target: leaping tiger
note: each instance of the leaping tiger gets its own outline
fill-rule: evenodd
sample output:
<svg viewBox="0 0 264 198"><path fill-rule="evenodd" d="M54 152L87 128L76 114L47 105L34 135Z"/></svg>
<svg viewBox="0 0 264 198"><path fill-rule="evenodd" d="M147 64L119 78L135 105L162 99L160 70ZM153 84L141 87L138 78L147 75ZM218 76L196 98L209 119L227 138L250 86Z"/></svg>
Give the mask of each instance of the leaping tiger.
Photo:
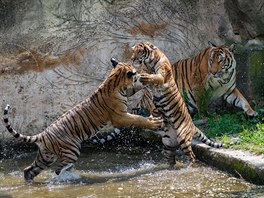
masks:
<svg viewBox="0 0 264 198"><path fill-rule="evenodd" d="M146 117L130 114L127 111L127 91L134 83L138 79L134 67L131 65L123 63L118 63L112 58L113 69L107 78L90 97L74 107L60 117L42 132L33 136L26 136L19 133L14 129L12 127L8 119L9 105L7 105L4 111L3 117L7 130L16 138L22 140L27 143L36 143L39 148L37 156L34 162L28 167L24 169L24 176L25 180L31 180L43 170L49 167L58 159L61 159L55 174L59 174L62 169L76 162L80 154L81 142L87 139L91 136L95 134L98 130L109 122L111 122L113 126L118 127L138 126L153 129L162 128L163 122L161 118Z"/></svg>
<svg viewBox="0 0 264 198"><path fill-rule="evenodd" d="M176 148L180 148L190 160L188 167L195 161L195 156L192 150L191 145L193 136L197 137L204 143L212 147L220 148L224 145L220 143L215 143L210 140L195 126L183 100L174 79L173 74L169 60L161 50L149 42L138 42L133 48L133 53L131 59L135 67L145 66L147 70L147 73L142 73L139 80L145 85L149 85L150 88L153 95L153 100L155 108L151 113L163 117L165 124L165 130L160 133L162 136L162 141L165 147L164 153L170 165L175 165L175 152Z"/></svg>

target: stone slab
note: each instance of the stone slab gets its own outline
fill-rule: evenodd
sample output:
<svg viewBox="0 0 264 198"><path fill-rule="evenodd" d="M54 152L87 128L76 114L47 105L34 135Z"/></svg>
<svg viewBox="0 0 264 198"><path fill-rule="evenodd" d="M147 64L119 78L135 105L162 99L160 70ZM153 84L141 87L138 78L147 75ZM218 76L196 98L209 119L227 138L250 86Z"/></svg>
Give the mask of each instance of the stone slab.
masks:
<svg viewBox="0 0 264 198"><path fill-rule="evenodd" d="M226 171L234 175L234 176L242 178L252 183L259 185L264 185L264 155L256 155L251 152L247 151L227 149L218 149L210 147L202 143L193 140L193 150L195 154L197 159L210 165L214 166L219 169Z"/></svg>

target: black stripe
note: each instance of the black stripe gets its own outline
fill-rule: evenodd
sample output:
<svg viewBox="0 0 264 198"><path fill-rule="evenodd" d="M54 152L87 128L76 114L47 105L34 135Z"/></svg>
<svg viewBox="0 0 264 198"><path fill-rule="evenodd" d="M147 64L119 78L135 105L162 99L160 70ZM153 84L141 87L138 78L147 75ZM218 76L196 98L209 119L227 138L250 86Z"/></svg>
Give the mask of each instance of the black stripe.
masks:
<svg viewBox="0 0 264 198"><path fill-rule="evenodd" d="M185 68L184 74L185 72L185 78L190 89L190 86L188 80L188 60L189 60L188 58L185 62L185 66L184 70Z"/></svg>
<svg viewBox="0 0 264 198"><path fill-rule="evenodd" d="M184 68L186 64L186 60L184 60L181 65L182 74L181 75L182 87L186 87L183 85L185 84L184 81Z"/></svg>
<svg viewBox="0 0 264 198"><path fill-rule="evenodd" d="M76 133L74 133L75 129L75 125L72 123L73 119L72 121L72 117L68 117L72 115L71 114L69 114L65 117L66 121L64 120L65 123L71 127L71 130L68 126L69 131L68 129L68 133L71 133L68 135L76 136ZM80 138L79 136L78 138Z"/></svg>
<svg viewBox="0 0 264 198"><path fill-rule="evenodd" d="M189 150L185 151L184 150L188 149L190 146L191 145L186 145L185 147L181 147L182 152L183 150L185 154L189 153L190 151ZM181 144L181 146L182 146L182 145Z"/></svg>
<svg viewBox="0 0 264 198"><path fill-rule="evenodd" d="M188 120L187 122L185 115L182 120L180 122L177 127L177 130L185 121L187 125Z"/></svg>
<svg viewBox="0 0 264 198"><path fill-rule="evenodd" d="M214 147L214 143L210 141L208 144L209 146Z"/></svg>
<svg viewBox="0 0 264 198"><path fill-rule="evenodd" d="M169 93L164 93L162 96L158 97L154 95L153 97L153 101L158 102L165 98L172 93L167 92Z"/></svg>
<svg viewBox="0 0 264 198"><path fill-rule="evenodd" d="M187 101L185 102L187 106L189 106L194 109L197 109L197 106L195 105L190 101ZM192 101L195 103L196 103L196 101Z"/></svg>
<svg viewBox="0 0 264 198"><path fill-rule="evenodd" d="M23 139L24 142L30 142L31 141L31 137L27 138L26 135Z"/></svg>
<svg viewBox="0 0 264 198"><path fill-rule="evenodd" d="M88 124L86 124L85 120L79 111L76 111L76 112L78 115L80 119L82 127L84 130L84 131L88 131L85 129L90 129L88 128ZM82 136L82 140L84 140L84 136L83 131L79 131L82 133L80 135Z"/></svg>
<svg viewBox="0 0 264 198"><path fill-rule="evenodd" d="M101 112L102 107L103 108L105 108L105 104L104 104L101 102L99 102L99 99L97 95L92 98L94 98L94 102L93 100L92 103L89 104L90 109L93 110L93 106L95 106L96 111L97 109L101 114L105 114L104 113L103 109ZM102 94L102 90L100 90L100 94ZM98 104L101 106L96 105Z"/></svg>
<svg viewBox="0 0 264 198"><path fill-rule="evenodd" d="M21 136L19 135L21 134L17 133L13 135L15 138L19 138ZM12 129L12 131L13 131L13 130Z"/></svg>
<svg viewBox="0 0 264 198"><path fill-rule="evenodd" d="M42 170L43 170L45 169L40 166L43 165L45 166L46 165L41 162L42 161L37 161L37 159L35 162L35 166L41 169ZM39 173L39 171L37 170L35 170L33 171L35 175ZM38 164L39 163L41 164Z"/></svg>
<svg viewBox="0 0 264 198"><path fill-rule="evenodd" d="M61 121L64 126L64 128L65 128L69 129L66 131L67 134L67 131L71 134L68 135L74 135L74 133L71 133L74 131L74 127L68 118L68 115L66 115L64 119L61 120Z"/></svg>
<svg viewBox="0 0 264 198"><path fill-rule="evenodd" d="M213 88L213 87L210 83L209 81L209 86L212 90Z"/></svg>
<svg viewBox="0 0 264 198"><path fill-rule="evenodd" d="M65 147L61 145L59 146L63 149L65 150L61 152L65 154L66 154L66 153L70 155L74 155L78 158L80 155L78 147L75 147L75 145ZM75 161L77 160L72 157L67 155L67 158L72 160ZM77 151L75 150L76 148L77 150ZM67 143L69 143L68 141Z"/></svg>
<svg viewBox="0 0 264 198"><path fill-rule="evenodd" d="M234 82L229 88L226 92L227 93L228 93L236 82ZM226 99L232 94L233 90L226 96Z"/></svg>
<svg viewBox="0 0 264 198"><path fill-rule="evenodd" d="M173 118L176 120L173 120L173 124L175 124L182 116L182 111L175 111L173 115ZM179 125L178 126L179 128Z"/></svg>
<svg viewBox="0 0 264 198"><path fill-rule="evenodd" d="M165 146L164 150L171 151L176 149L178 147L176 146L163 145Z"/></svg>
<svg viewBox="0 0 264 198"><path fill-rule="evenodd" d="M75 144L69 141L60 141L58 142L58 146L60 150L60 153L61 151L63 157L66 157L65 155L66 153L70 155L74 155L78 157L79 157L80 154L78 153L79 149L77 148ZM74 158L71 158L67 155L67 158L72 159ZM74 150L77 149L78 151ZM62 145L63 144L65 145ZM74 160L75 162L75 159Z"/></svg>
<svg viewBox="0 0 264 198"><path fill-rule="evenodd" d="M184 139L180 141L180 146L185 143L185 139Z"/></svg>
<svg viewBox="0 0 264 198"><path fill-rule="evenodd" d="M9 125L7 125L6 128L7 128L9 132L13 132L13 130L11 126Z"/></svg>
<svg viewBox="0 0 264 198"><path fill-rule="evenodd" d="M188 92L192 100L192 101L196 103L196 101L192 92L193 91L190 91Z"/></svg>
<svg viewBox="0 0 264 198"><path fill-rule="evenodd" d="M47 132L44 137L44 135L41 136L43 141L43 145L47 148L47 144L51 145L51 146L53 150L53 152L58 154L59 151L58 151L56 142L58 142L58 140L55 140L53 136L51 136L51 132L52 134L54 130L53 128L53 131L48 132L50 133ZM59 137L54 137L57 138ZM45 139L46 138L48 139Z"/></svg>
<svg viewBox="0 0 264 198"><path fill-rule="evenodd" d="M98 125L95 123L94 122L91 118L90 116L87 116L88 121L91 127L93 127L94 131L95 132L99 130ZM88 129L90 129L90 127L87 127L87 131L90 131L90 133L92 132ZM82 116L81 119L83 119ZM78 114L79 116L79 113Z"/></svg>
<svg viewBox="0 0 264 198"><path fill-rule="evenodd" d="M169 105L171 102L172 101L175 99L177 99L176 96L177 98L177 94L171 94L171 96L170 94L168 98L166 98L166 100L164 102L160 101L161 102L165 105ZM178 102L178 101L177 100L177 102ZM175 103L176 103L176 102L175 101Z"/></svg>
<svg viewBox="0 0 264 198"><path fill-rule="evenodd" d="M164 105L162 106L166 107L170 106L169 107L167 110L163 109L164 112L168 112L174 109L174 108L179 106L178 105L179 100L177 101L175 101L176 99L173 101L174 103L170 105ZM178 109L179 108L177 108L177 109ZM176 111L176 110L175 109L175 111Z"/></svg>
<svg viewBox="0 0 264 198"><path fill-rule="evenodd" d="M236 106L236 102L238 98L236 97L234 101L233 100L233 105Z"/></svg>
<svg viewBox="0 0 264 198"><path fill-rule="evenodd" d="M198 60L199 66L198 64L199 72L199 73L201 77L201 72L202 74L201 69L201 64L202 60L206 54L209 49L210 51L210 48L206 48L204 51L194 58L197 58ZM196 60L195 62L197 62Z"/></svg>
<svg viewBox="0 0 264 198"><path fill-rule="evenodd" d="M41 152L39 152L39 155L42 162L47 165L49 164L49 162L45 160Z"/></svg>
<svg viewBox="0 0 264 198"><path fill-rule="evenodd" d="M190 64L190 73L191 75L193 70L195 63L196 65L194 58L192 58Z"/></svg>
<svg viewBox="0 0 264 198"><path fill-rule="evenodd" d="M178 78L178 72L177 68L178 68L179 61L177 62L173 65L172 64L172 69L174 73L174 76L175 82L177 85L178 87L178 83L176 79Z"/></svg>
<svg viewBox="0 0 264 198"><path fill-rule="evenodd" d="M71 136L76 136L81 139L81 137L79 136L81 132L80 131L78 125L78 124L74 118L75 110L68 116L70 116L69 119L69 121L73 123L72 125L74 126L73 131L71 131L69 132L73 135Z"/></svg>

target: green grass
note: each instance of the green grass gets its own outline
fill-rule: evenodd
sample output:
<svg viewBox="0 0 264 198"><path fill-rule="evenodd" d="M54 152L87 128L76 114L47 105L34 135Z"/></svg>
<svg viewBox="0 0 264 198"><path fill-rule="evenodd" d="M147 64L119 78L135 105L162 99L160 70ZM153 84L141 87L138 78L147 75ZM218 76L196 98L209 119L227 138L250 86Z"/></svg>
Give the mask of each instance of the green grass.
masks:
<svg viewBox="0 0 264 198"><path fill-rule="evenodd" d="M253 151L255 152L264 154L264 123L258 123L256 126L256 127L248 129L246 128L241 132L239 134L239 138L241 143L241 147L244 149Z"/></svg>
<svg viewBox="0 0 264 198"><path fill-rule="evenodd" d="M242 149L264 154L264 124L262 120L264 116L264 109L258 110L259 114L258 118L247 118L242 112L236 113L230 113L212 114L208 117L208 121L207 125L203 127L199 127L204 131L209 138L217 139L217 141L221 141L228 147L236 149Z"/></svg>

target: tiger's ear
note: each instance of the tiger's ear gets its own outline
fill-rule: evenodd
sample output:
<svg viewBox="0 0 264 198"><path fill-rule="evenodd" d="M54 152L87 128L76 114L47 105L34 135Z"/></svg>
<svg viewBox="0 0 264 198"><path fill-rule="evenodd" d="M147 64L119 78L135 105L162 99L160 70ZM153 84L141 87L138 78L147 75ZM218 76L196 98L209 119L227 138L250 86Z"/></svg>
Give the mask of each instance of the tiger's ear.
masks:
<svg viewBox="0 0 264 198"><path fill-rule="evenodd" d="M118 63L116 59L115 58L111 58L112 66L115 68Z"/></svg>
<svg viewBox="0 0 264 198"><path fill-rule="evenodd" d="M151 44L150 46L152 50L156 50L157 48L155 45Z"/></svg>
<svg viewBox="0 0 264 198"><path fill-rule="evenodd" d="M128 79L129 78L133 77L132 76L136 75L136 72L131 70L127 72Z"/></svg>
<svg viewBox="0 0 264 198"><path fill-rule="evenodd" d="M208 41L209 48L210 47L218 47L210 41Z"/></svg>
<svg viewBox="0 0 264 198"><path fill-rule="evenodd" d="M147 41L143 43L144 47L147 47L148 49L148 47L152 49L152 50L156 50L158 48L150 42L148 41Z"/></svg>
<svg viewBox="0 0 264 198"><path fill-rule="evenodd" d="M236 48L236 44L237 44L235 41L234 43L230 45L229 50L232 52L234 52Z"/></svg>

